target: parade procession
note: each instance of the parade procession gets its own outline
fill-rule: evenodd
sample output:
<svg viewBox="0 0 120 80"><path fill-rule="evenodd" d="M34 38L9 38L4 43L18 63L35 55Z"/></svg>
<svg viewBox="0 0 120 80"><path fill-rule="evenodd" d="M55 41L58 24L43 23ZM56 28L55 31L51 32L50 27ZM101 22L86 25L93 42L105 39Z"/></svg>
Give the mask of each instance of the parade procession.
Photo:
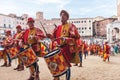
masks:
<svg viewBox="0 0 120 80"><path fill-rule="evenodd" d="M10 67L12 66L12 62L13 60L17 60L16 68L12 69L14 70L21 71L28 69L29 69L29 74L31 74L27 76L30 77L26 80L42 80L44 79L40 79L40 72L39 67L41 67L41 65L37 64L40 62L39 58L44 58L44 60L46 63L46 65L48 68L53 77L53 80L60 80L60 78L62 75L66 75L66 77L64 77L64 80L70 80L71 76L71 67L75 66L82 67L82 65L83 59L87 59L87 56L90 55L98 56L103 60L101 61L106 62L106 59L109 63L110 59L111 51L107 41L102 45L97 43L96 44L94 43L88 45L88 42L81 39L77 29L75 25L67 21L69 18L69 13L65 10L61 10L60 15L61 21L61 25L57 26L53 31L52 34L47 33L43 25L42 26L44 31L34 26L35 20L31 17L28 18L27 21L28 28L24 30L23 30L21 25L17 25L16 28L16 33L12 36L10 30L6 30L5 33L5 37L1 43L0 58L4 60L3 61L4 63L0 66L3 67Z"/></svg>
<svg viewBox="0 0 120 80"><path fill-rule="evenodd" d="M23 14L23 15L19 17L13 14L6 15L2 14L0 14L0 80L120 80L120 69L119 71L120 65L120 0L117 0L117 16L113 16L109 18L104 18L100 16L93 18L71 18L71 13L75 14L74 16L78 13L72 12L75 10L64 9L63 5L64 6L71 3L65 1L64 5L62 1L62 6L60 6L59 13L56 14L60 17L58 18L54 18L50 20L48 18L48 20L43 17L43 12L37 12L36 15L36 19L33 15L31 16L26 15L28 14ZM84 14L91 11L93 11L89 9L81 8L79 14L83 15ZM105 9L104 4L103 6L98 8L99 7L92 9L97 11L99 9L104 7ZM47 13L51 16L55 10L53 12L53 8L48 10L44 9L47 11L51 10L51 14ZM61 0L58 0L58 2L54 2L54 1L51 3L61 4ZM39 0L42 2L40 3L49 4L43 1ZM86 11L82 13L85 9ZM36 3L40 5L42 4ZM77 3L76 6L78 5Z"/></svg>
<svg viewBox="0 0 120 80"><path fill-rule="evenodd" d="M1 55L0 56L4 61L3 65L0 66L3 67L8 67L12 66L12 60L16 59L17 57L18 62L17 67L13 69L16 70L20 71L24 70L24 66L30 70L30 77L26 80L40 80L39 75L40 71L39 70L39 64L38 66L39 57L43 57L45 60L50 71L54 78L54 80L60 80L60 78L59 77L64 74L66 74L66 80L70 80L71 73L70 70L71 64L70 64L73 58L73 55L80 54L79 53L79 47L81 52L82 47L80 46L82 45L80 41L78 45L77 43L80 39L80 35L78 33L77 29L74 24L68 23L67 20L69 19L69 15L67 11L63 10L60 13L61 20L62 24L54 29L53 34L44 34L43 31L35 27L34 26L34 19L30 17L27 21L27 26L28 24L29 28L25 30L23 30L21 25L17 25L16 28L17 33L12 36L10 30L6 30L5 37L5 38L1 44L1 48L2 47L0 51ZM50 40L48 43L47 40ZM79 55L78 55L78 59L79 59ZM81 67L83 66L81 65L80 65ZM77 61L79 62L81 61Z"/></svg>
<svg viewBox="0 0 120 80"><path fill-rule="evenodd" d="M54 80L60 80L60 78L59 77L64 74L66 74L66 79L64 80L70 80L71 72L70 70L71 64L70 64L74 57L73 56L73 55L77 55L78 60L79 60L79 48L81 52L81 48L82 49L81 45L82 45L80 41L78 45L78 41L80 40L80 36L75 25L67 22L68 18L69 20L69 15L67 11L63 10L60 12L61 22L62 24L54 29L53 34L44 34L44 32L38 28L37 29L34 25L34 19L30 17L27 21L27 26L28 24L29 28L25 30L23 30L21 25L17 25L16 28L17 33L12 36L10 30L6 30L5 37L5 38L1 44L1 48L0 53L1 53L0 57L4 60L3 66L2 64L1 67L8 67L12 66L12 60L17 59L18 61L17 67L13 69L16 70L20 71L24 70L24 67L29 68L30 73L30 77L26 80L40 80L39 75L40 71L39 70L39 64L38 66L39 57L43 57L45 60L50 71L54 78ZM49 42L46 41L50 40L49 41ZM81 62L79 61L77 61L77 62ZM82 65L79 66L82 67Z"/></svg>

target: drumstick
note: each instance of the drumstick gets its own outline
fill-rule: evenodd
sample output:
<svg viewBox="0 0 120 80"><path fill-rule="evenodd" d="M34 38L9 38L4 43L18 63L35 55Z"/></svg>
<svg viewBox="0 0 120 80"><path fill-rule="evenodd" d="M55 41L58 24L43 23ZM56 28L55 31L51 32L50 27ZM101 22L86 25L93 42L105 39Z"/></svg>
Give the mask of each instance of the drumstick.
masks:
<svg viewBox="0 0 120 80"><path fill-rule="evenodd" d="M20 40L18 39L12 39L15 40Z"/></svg>
<svg viewBox="0 0 120 80"><path fill-rule="evenodd" d="M57 37L59 38L52 39L52 41L56 41L58 39L64 38L62 37Z"/></svg>
<svg viewBox="0 0 120 80"><path fill-rule="evenodd" d="M41 22L40 20L40 23L45 33L46 35L47 33L47 32Z"/></svg>
<svg viewBox="0 0 120 80"><path fill-rule="evenodd" d="M56 41L58 39L64 38L62 37L57 37L59 38L51 39L51 41ZM40 42L42 42L42 40L37 41Z"/></svg>
<svg viewBox="0 0 120 80"><path fill-rule="evenodd" d="M55 28L57 28L57 25L54 23Z"/></svg>
<svg viewBox="0 0 120 80"><path fill-rule="evenodd" d="M69 37L65 36L63 37L59 37L52 40L53 41L57 41L55 40L60 39L65 38L65 39Z"/></svg>

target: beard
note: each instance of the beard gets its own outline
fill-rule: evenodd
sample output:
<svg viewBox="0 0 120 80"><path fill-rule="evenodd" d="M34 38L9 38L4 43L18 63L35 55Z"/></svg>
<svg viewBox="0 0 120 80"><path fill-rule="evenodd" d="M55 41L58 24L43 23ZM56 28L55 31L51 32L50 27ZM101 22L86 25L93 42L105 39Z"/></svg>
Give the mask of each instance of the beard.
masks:
<svg viewBox="0 0 120 80"><path fill-rule="evenodd" d="M62 24L66 24L67 22L67 20L61 20Z"/></svg>

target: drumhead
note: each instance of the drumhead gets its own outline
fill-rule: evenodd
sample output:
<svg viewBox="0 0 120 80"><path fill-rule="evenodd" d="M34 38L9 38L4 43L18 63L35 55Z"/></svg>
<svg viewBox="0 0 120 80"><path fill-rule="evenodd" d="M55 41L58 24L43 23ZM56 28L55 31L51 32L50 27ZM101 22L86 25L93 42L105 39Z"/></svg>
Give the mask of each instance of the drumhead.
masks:
<svg viewBox="0 0 120 80"><path fill-rule="evenodd" d="M51 42L52 42L50 38L44 38L41 42L49 49Z"/></svg>
<svg viewBox="0 0 120 80"><path fill-rule="evenodd" d="M44 56L44 58L47 58L56 54L60 52L60 49L57 49L53 51Z"/></svg>
<svg viewBox="0 0 120 80"><path fill-rule="evenodd" d="M4 48L0 47L0 50L4 50Z"/></svg>

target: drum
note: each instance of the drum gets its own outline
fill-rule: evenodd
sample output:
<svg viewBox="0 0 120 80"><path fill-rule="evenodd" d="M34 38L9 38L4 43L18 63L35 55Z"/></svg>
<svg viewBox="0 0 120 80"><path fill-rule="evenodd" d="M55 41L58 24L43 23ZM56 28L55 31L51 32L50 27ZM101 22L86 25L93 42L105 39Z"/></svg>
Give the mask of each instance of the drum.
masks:
<svg viewBox="0 0 120 80"><path fill-rule="evenodd" d="M43 57L47 54L48 54L49 50L47 46L45 44L41 42L40 45L41 51L40 52L40 56Z"/></svg>
<svg viewBox="0 0 120 80"><path fill-rule="evenodd" d="M35 52L40 52L40 43L35 43L37 44L33 44L32 47Z"/></svg>
<svg viewBox="0 0 120 80"><path fill-rule="evenodd" d="M4 48L0 47L0 58L4 57L3 56L3 52Z"/></svg>
<svg viewBox="0 0 120 80"><path fill-rule="evenodd" d="M41 40L37 43L32 45L33 50L37 53L35 54L39 57L42 57L47 54L50 50L49 51L50 47L51 42L52 43L51 39L47 38L43 38L45 39Z"/></svg>
<svg viewBox="0 0 120 80"><path fill-rule="evenodd" d="M3 51L0 50L0 60L3 56Z"/></svg>
<svg viewBox="0 0 120 80"><path fill-rule="evenodd" d="M27 68L31 66L33 64L38 61L38 59L35 53L31 47L24 50L24 51L18 54L18 55L20 59L24 64Z"/></svg>
<svg viewBox="0 0 120 80"><path fill-rule="evenodd" d="M57 77L63 75L65 72L66 74L67 69L68 71L68 66L62 53L60 49L57 49L44 56L44 58L50 71L54 77Z"/></svg>
<svg viewBox="0 0 120 80"><path fill-rule="evenodd" d="M35 54L39 57L42 57L48 53L49 51L48 47L42 42L40 42L32 46L32 49L37 53Z"/></svg>
<svg viewBox="0 0 120 80"><path fill-rule="evenodd" d="M51 39L47 38L44 38L41 42L49 49L50 47L51 42L52 43Z"/></svg>
<svg viewBox="0 0 120 80"><path fill-rule="evenodd" d="M17 57L17 54L21 51L17 48L19 47L12 47L7 50L7 51L11 59L13 59Z"/></svg>
<svg viewBox="0 0 120 80"><path fill-rule="evenodd" d="M2 47L0 47L0 51L3 51L5 49Z"/></svg>

